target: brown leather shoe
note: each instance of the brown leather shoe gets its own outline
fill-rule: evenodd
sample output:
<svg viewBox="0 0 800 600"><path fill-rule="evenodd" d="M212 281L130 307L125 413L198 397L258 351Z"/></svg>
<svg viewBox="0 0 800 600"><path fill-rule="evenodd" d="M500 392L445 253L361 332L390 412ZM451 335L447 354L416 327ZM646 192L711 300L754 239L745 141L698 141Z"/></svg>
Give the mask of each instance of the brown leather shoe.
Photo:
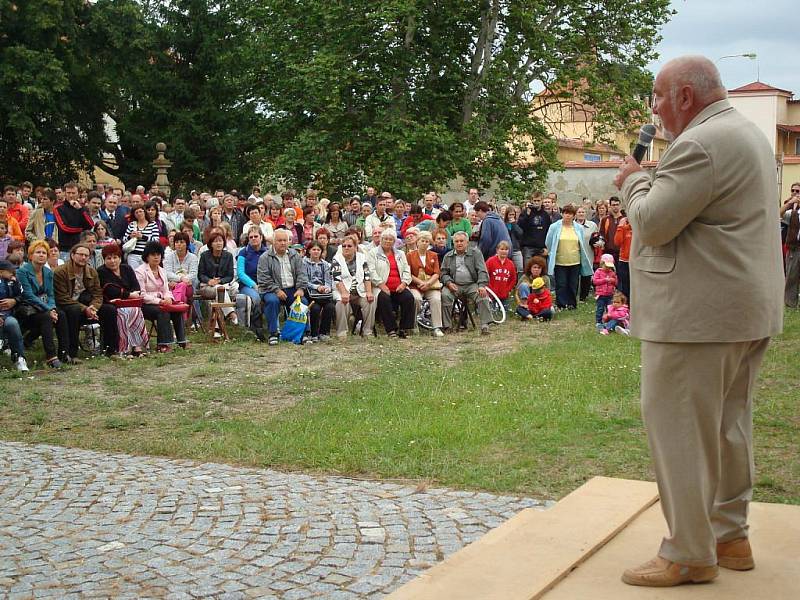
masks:
<svg viewBox="0 0 800 600"><path fill-rule="evenodd" d="M718 561L718 565L725 568L742 571L753 569L755 565L748 538L739 538L728 542L718 542L716 546L716 550Z"/></svg>
<svg viewBox="0 0 800 600"><path fill-rule="evenodd" d="M674 563L657 555L657 557L637 567L625 571L622 576L622 581L630 585L654 587L669 587L689 583L699 583L711 581L718 576L718 565L696 567Z"/></svg>

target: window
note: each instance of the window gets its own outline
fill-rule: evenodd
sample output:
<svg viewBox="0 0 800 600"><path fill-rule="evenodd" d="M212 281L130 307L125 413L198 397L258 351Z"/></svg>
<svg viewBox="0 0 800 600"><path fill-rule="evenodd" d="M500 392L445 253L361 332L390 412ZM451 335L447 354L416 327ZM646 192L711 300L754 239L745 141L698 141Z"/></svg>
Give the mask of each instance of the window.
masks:
<svg viewBox="0 0 800 600"><path fill-rule="evenodd" d="M585 154L584 152L584 161L594 162L598 162L601 161L601 155L599 154L586 152Z"/></svg>
<svg viewBox="0 0 800 600"><path fill-rule="evenodd" d="M800 155L800 136L795 139L795 150L794 154L799 155Z"/></svg>

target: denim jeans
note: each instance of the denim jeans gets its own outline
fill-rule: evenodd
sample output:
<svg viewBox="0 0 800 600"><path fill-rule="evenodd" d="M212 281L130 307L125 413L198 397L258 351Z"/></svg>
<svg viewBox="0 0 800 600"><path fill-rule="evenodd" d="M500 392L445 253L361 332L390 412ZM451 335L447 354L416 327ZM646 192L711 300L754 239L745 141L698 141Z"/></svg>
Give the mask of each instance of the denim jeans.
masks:
<svg viewBox="0 0 800 600"><path fill-rule="evenodd" d="M276 293L270 292L265 292L262 296L263 313L267 321L268 330L270 335L277 335L279 332L279 311L282 304L289 308L294 303L296 288L292 287L281 290L286 294L286 299L282 302ZM303 304L308 305L308 300L306 296L302 296L302 300Z"/></svg>
<svg viewBox="0 0 800 600"><path fill-rule="evenodd" d="M250 328L255 330L262 328L262 321L261 317L262 313L262 307L261 309L262 300L261 296L256 289L240 284L238 292L250 298L252 302L252 311L249 317L250 319Z"/></svg>
<svg viewBox="0 0 800 600"><path fill-rule="evenodd" d="M596 299L596 311L595 313L596 323L602 323L602 318L607 308L612 302L612 296L598 296Z"/></svg>
<svg viewBox="0 0 800 600"><path fill-rule="evenodd" d="M24 346L22 333L19 323L15 317L9 315L1 318L5 319L2 328L2 335L7 341L11 349L13 358L24 357Z"/></svg>
<svg viewBox="0 0 800 600"><path fill-rule="evenodd" d="M577 294L581 269L580 265L574 265L566 266L556 265L554 271L554 275L556 291L556 304L560 308L577 306Z"/></svg>

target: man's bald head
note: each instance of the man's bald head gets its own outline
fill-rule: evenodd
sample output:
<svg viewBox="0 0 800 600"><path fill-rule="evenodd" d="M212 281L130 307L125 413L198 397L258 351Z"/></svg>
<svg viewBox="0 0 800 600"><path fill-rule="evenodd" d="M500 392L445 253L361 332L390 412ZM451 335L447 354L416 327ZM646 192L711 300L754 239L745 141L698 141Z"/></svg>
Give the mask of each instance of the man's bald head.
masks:
<svg viewBox="0 0 800 600"><path fill-rule="evenodd" d="M692 86L697 102L703 104L703 107L727 97L727 91L722 82L719 71L713 62L705 57L697 55L689 55L674 59L665 64L660 73L667 73L671 84L671 92L677 94L682 86Z"/></svg>
<svg viewBox="0 0 800 600"><path fill-rule="evenodd" d="M702 56L683 56L667 62L659 72L654 85L654 102L653 111L660 116L665 129L673 137L677 137L700 112L711 104L727 98L727 91L721 80L719 72L713 62Z"/></svg>

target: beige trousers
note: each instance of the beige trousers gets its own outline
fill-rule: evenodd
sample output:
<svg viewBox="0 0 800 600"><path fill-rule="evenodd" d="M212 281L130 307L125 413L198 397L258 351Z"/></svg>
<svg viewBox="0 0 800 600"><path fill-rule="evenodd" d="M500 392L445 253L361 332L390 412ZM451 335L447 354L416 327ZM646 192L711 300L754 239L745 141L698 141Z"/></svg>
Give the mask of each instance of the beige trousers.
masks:
<svg viewBox="0 0 800 600"><path fill-rule="evenodd" d="M423 296L430 301L431 321L434 328L442 328L442 313L441 290L437 290L429 289L423 293L414 288L409 288L415 300L415 314L419 314Z"/></svg>
<svg viewBox="0 0 800 600"><path fill-rule="evenodd" d="M336 331L338 337L347 337L349 330L348 320L352 313L352 304L355 303L360 306L362 313L362 332L364 336L368 336L372 334L374 326L377 299L370 303L365 297L356 296L351 294L349 303L345 304L338 300L335 305Z"/></svg>
<svg viewBox="0 0 800 600"><path fill-rule="evenodd" d="M669 535L663 541L658 555L673 562L696 566L716 565L715 543L748 536L747 518L754 478L752 443L752 396L759 368L768 345L768 338L754 341L727 343L664 343L643 341L641 345L641 397L642 411L655 468L662 509L669 528Z"/></svg>

